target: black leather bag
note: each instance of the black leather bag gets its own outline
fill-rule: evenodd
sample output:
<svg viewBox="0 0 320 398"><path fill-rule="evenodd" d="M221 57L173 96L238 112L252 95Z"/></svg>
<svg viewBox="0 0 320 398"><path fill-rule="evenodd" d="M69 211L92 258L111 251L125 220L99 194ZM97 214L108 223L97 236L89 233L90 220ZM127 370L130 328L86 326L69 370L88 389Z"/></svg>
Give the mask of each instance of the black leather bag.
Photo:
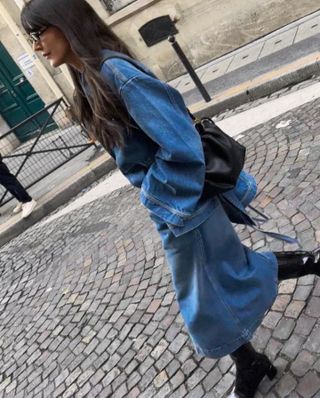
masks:
<svg viewBox="0 0 320 398"><path fill-rule="evenodd" d="M195 119L195 126L200 135L203 146L206 166L205 181L203 196L206 197L210 197L231 190L235 186L241 171L244 167L246 148L231 137L226 134L209 118L203 118L197 122Z"/></svg>

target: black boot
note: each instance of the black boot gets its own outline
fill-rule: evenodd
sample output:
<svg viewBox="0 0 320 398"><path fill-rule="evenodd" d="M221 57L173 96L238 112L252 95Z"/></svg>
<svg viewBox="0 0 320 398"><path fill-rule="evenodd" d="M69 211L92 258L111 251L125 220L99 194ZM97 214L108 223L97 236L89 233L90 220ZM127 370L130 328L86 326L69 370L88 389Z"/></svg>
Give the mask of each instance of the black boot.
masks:
<svg viewBox="0 0 320 398"><path fill-rule="evenodd" d="M231 354L231 358L234 360L236 367L236 377L235 386L233 394L233 397L242 398L254 398L255 394L260 383L266 375L271 380L276 376L277 370L271 363L269 359L264 355L256 352L250 343L247 343L242 346Z"/></svg>
<svg viewBox="0 0 320 398"><path fill-rule="evenodd" d="M314 275L320 276L320 250L319 249L310 252L306 251L278 252L274 253L277 258L278 262L278 277L279 281L288 279L301 277L307 275L313 274Z"/></svg>

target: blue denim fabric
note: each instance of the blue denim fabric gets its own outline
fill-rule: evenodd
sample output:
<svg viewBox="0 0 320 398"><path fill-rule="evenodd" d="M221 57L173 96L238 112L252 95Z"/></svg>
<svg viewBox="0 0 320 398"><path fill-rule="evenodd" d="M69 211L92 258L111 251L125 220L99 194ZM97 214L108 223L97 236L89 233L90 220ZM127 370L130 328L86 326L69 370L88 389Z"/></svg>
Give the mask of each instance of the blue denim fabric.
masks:
<svg viewBox="0 0 320 398"><path fill-rule="evenodd" d="M236 185L234 189L234 192L244 208L245 208L252 202L255 197L257 193L257 184L255 178L250 174L242 170L239 177Z"/></svg>
<svg viewBox="0 0 320 398"><path fill-rule="evenodd" d="M220 200L231 222L239 224L251 225L255 225L255 223L251 217L247 213L245 209L253 200L257 193L257 185L254 177L248 173L243 170L242 171L236 184L235 188L227 192L220 196Z"/></svg>
<svg viewBox="0 0 320 398"><path fill-rule="evenodd" d="M252 224L252 220L244 213L244 207L255 196L256 188L251 176L243 172L235 188L223 195L205 201L201 199L205 173L204 156L200 138L192 123L180 94L173 88L157 79L141 64L114 58L104 61L100 72L109 86L122 100L132 119L133 127L125 133L125 148L114 148L111 153L120 169L133 185L141 188L141 201L148 208L160 234L171 271L178 302L188 330L198 352L209 357L218 357L228 354L249 340L276 296L277 286L277 264L273 253L256 253L241 245L230 221ZM112 54L106 50L105 55Z"/></svg>
<svg viewBox="0 0 320 398"><path fill-rule="evenodd" d="M249 341L262 320L266 311L270 308L277 294L278 281L277 276L277 265L275 257L272 253L257 253L243 246L233 228L222 206L218 201L214 210L209 218L198 227L179 237L174 236L166 224L156 217L152 216L162 239L174 286L181 313L196 350L199 354L214 358L221 357L232 352L244 343Z"/></svg>
<svg viewBox="0 0 320 398"><path fill-rule="evenodd" d="M141 201L151 212L166 222L173 233L177 236L181 235L191 230L199 225L209 217L215 206L216 198L205 202L201 200L205 174L205 161L200 137L194 126L179 92L170 86L156 78L143 66L137 62L137 67L130 62L116 57L105 61L101 68L101 74L113 91L120 97L129 113L135 126L126 137L126 144L124 149L114 149L113 155L119 168L135 186L141 187ZM105 55L116 53L105 51Z"/></svg>

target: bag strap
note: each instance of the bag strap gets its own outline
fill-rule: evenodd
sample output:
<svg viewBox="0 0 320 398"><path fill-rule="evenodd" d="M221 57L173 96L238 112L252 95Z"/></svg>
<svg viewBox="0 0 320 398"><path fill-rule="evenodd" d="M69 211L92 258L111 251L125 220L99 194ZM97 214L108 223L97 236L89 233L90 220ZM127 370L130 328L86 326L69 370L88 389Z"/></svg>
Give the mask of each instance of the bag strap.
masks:
<svg viewBox="0 0 320 398"><path fill-rule="evenodd" d="M302 246L298 239L290 237L290 236L270 231L266 231L257 226L257 221L259 224L259 219L251 217L250 216L245 210L244 214L251 218L252 221L253 219L253 223L251 225L246 223L245 225L250 228L250 227L254 230L271 237L274 239L280 240L285 242L289 244L296 244L301 248ZM263 215L266 219L263 220L263 222L267 221L269 218L262 213L261 213L256 209L251 206L249 207L259 214ZM242 213L241 216L242 218Z"/></svg>
<svg viewBox="0 0 320 398"><path fill-rule="evenodd" d="M289 244L296 244L301 248L303 247L302 246L298 239L290 237L290 236L270 231L266 231L260 228L257 224L265 222L269 220L270 220L270 218L258 210L253 207L249 205L248 207L262 217L262 219L260 219L256 217L252 217L245 211L244 210L244 214L250 218L254 222L251 224L244 224L248 227L263 234L271 237L271 238L283 241ZM241 213L241 218L242 216L242 211Z"/></svg>
<svg viewBox="0 0 320 398"><path fill-rule="evenodd" d="M257 216L253 217L251 217L255 222L260 223L265 223L265 222L270 220L270 217L266 215L262 212L257 209L251 205L250 204L246 206L252 211L258 215L258 218Z"/></svg>
<svg viewBox="0 0 320 398"><path fill-rule="evenodd" d="M256 231L257 231L263 234L271 237L271 238L283 241L289 244L296 244L300 247L298 248L302 248L302 246L298 239L290 237L290 236L274 232L270 231L266 231L259 228L254 225L248 225L248 227L250 227Z"/></svg>
<svg viewBox="0 0 320 398"><path fill-rule="evenodd" d="M238 223L246 226L265 235L269 236L275 239L283 241L289 244L297 244L300 248L302 247L298 239L290 237L290 236L270 231L266 231L260 228L259 224L259 220L257 218L251 217L245 209L241 210L236 206L230 198L223 195L220 195L220 200L225 201L230 205L237 209L239 213L238 212L239 218L243 221ZM249 206L251 209L262 217L263 217L263 222L267 221L269 218L258 210L251 206Z"/></svg>

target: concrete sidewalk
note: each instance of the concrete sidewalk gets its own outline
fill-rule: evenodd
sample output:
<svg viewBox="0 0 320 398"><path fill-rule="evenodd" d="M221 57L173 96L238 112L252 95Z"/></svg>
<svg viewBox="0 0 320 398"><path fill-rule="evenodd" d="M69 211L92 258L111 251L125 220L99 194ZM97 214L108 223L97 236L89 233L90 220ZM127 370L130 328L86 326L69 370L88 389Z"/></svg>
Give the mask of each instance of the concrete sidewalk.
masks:
<svg viewBox="0 0 320 398"><path fill-rule="evenodd" d="M207 64L199 67L196 71L200 79L205 86L212 99L210 103L205 103L189 75L183 75L169 83L182 93L187 104L196 113L216 114L227 109L231 109L242 104L270 94L284 87L298 83L320 73L320 54L319 50L320 40L320 10L249 44Z"/></svg>
<svg viewBox="0 0 320 398"><path fill-rule="evenodd" d="M187 75L182 76L169 83L175 87L182 93L191 111L197 115L213 115L270 94L280 89L308 79L313 76L320 74L320 53L318 49L320 42L320 11L287 26L234 52L200 67L197 71L213 100L208 103L202 101L200 95ZM82 190L115 168L114 163L110 157L101 150L101 155L87 164L76 159L72 160L67 167L68 171L67 175L58 170L30 190L33 195L38 202L38 206L28 219L22 221L19 216L10 216L14 205L13 201L0 209L0 246L4 244L68 201ZM54 180L54 187L49 182Z"/></svg>

